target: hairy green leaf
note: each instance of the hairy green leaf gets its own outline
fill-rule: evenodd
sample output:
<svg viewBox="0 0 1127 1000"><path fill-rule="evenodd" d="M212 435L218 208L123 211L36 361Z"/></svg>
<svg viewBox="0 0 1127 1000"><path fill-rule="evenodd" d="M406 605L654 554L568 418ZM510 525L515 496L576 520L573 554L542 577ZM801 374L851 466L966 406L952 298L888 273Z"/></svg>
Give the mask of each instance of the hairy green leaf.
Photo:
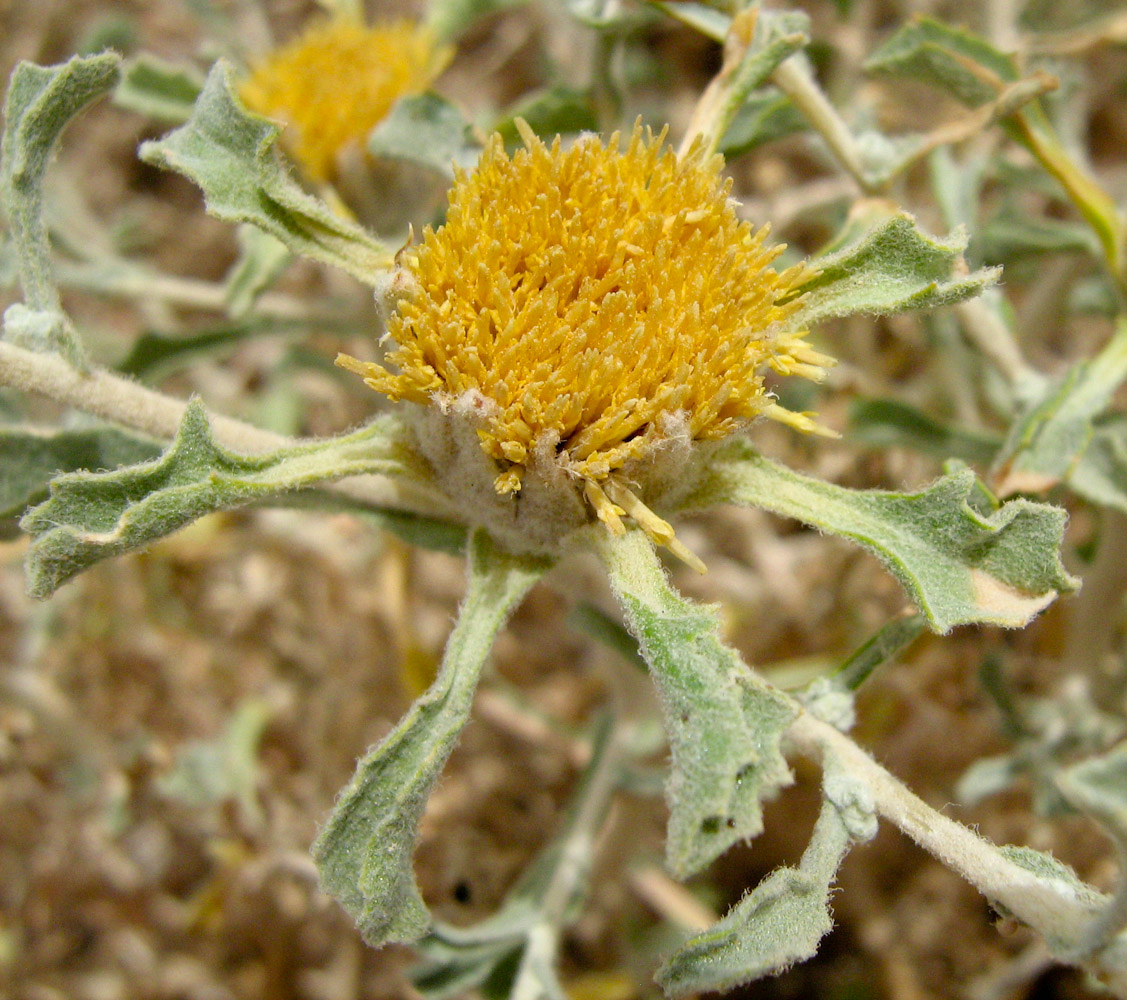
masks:
<svg viewBox="0 0 1127 1000"><path fill-rule="evenodd" d="M226 276L226 298L228 315L237 320L245 318L251 311L258 297L272 287L291 262L292 257L285 244L270 234L252 225L244 224L239 227L237 234L240 251L239 258Z"/></svg>
<svg viewBox="0 0 1127 1000"><path fill-rule="evenodd" d="M1001 52L976 35L922 16L900 29L866 61L865 68L868 72L912 77L941 88L969 107L978 107L996 97L1006 85L1020 79L1017 67L1012 57Z"/></svg>
<svg viewBox="0 0 1127 1000"><path fill-rule="evenodd" d="M998 280L1000 270L993 267L966 274L962 256L968 242L965 233L958 229L943 240L927 235L919 229L913 217L903 212L875 220L865 215L856 217L836 241L831 251L811 259L810 264L818 272L795 290L794 297L801 296L797 310L787 321L788 329L805 329L825 319L861 313L881 314L948 305L975 296Z"/></svg>
<svg viewBox="0 0 1127 1000"><path fill-rule="evenodd" d="M114 101L119 106L151 118L180 125L189 120L203 85L203 76L191 68L174 65L152 54L144 53L127 61L113 97Z"/></svg>
<svg viewBox="0 0 1127 1000"><path fill-rule="evenodd" d="M750 94L740 107L722 135L717 150L729 160L759 146L809 128L807 121L790 100L774 88L766 88Z"/></svg>
<svg viewBox="0 0 1127 1000"><path fill-rule="evenodd" d="M1127 419L1118 415L1096 424L1087 446L1068 473L1068 485L1087 500L1127 513Z"/></svg>
<svg viewBox="0 0 1127 1000"><path fill-rule="evenodd" d="M796 704L757 677L720 638L716 609L694 604L679 596L669 583L650 543L639 530L616 539L601 530L590 535L609 573L612 587L624 608L628 627L635 636L659 690L672 754L672 771L666 791L671 811L666 845L667 867L680 878L697 872L738 841L754 837L762 831L762 800L791 780L778 742L796 712Z"/></svg>
<svg viewBox="0 0 1127 1000"><path fill-rule="evenodd" d="M494 130L499 132L507 145L515 145L521 142L515 122L518 117L524 119L536 134L550 141L554 135L599 130L590 92L558 84L531 92L506 109L502 117L494 123Z"/></svg>
<svg viewBox="0 0 1127 1000"><path fill-rule="evenodd" d="M945 632L959 624L984 623L1013 627L1024 625L1059 594L1074 590L1079 583L1064 570L1059 553L1067 514L1059 508L1018 499L986 515L969 502L977 480L968 468L944 476L920 493L910 494L873 490L853 491L793 471L758 454L746 440L737 438L721 446L711 461L705 481L683 506L694 509L725 502L761 508L803 521L819 530L848 538L875 554L903 585L936 632Z"/></svg>
<svg viewBox="0 0 1127 1000"><path fill-rule="evenodd" d="M1007 261L1045 253L1085 253L1095 258L1101 253L1099 239L1089 226L1083 223L1030 215L1013 206L989 219L976 236L976 247L984 259Z"/></svg>
<svg viewBox="0 0 1127 1000"><path fill-rule="evenodd" d="M163 795L197 808L213 806L226 801L235 801L244 818L254 825L261 817L257 801L258 755L262 737L274 713L269 704L261 698L247 698L240 703L221 734L211 740L192 741L181 747L171 770L157 779L156 788Z"/></svg>
<svg viewBox="0 0 1127 1000"><path fill-rule="evenodd" d="M987 465L993 460L1002 443L999 437L985 432L957 427L940 423L918 409L896 400L859 398L851 401L849 413L850 438L872 447L882 449L892 446L904 446L940 459L957 458L973 464Z"/></svg>
<svg viewBox="0 0 1127 1000"><path fill-rule="evenodd" d="M530 587L548 567L545 561L511 555L498 550L481 531L472 538L467 592L445 652L437 679L379 745L361 758L354 777L342 793L312 849L324 888L349 911L367 942L375 947L387 942L416 940L428 930L431 920L415 882L411 863L419 822L430 793L469 716L480 673L499 629Z"/></svg>
<svg viewBox="0 0 1127 1000"><path fill-rule="evenodd" d="M275 320L251 320L203 330L182 336L171 336L154 332L143 333L133 341L129 354L115 366L118 371L136 378L151 382L202 358L222 356L224 352L231 352L241 343L254 336L273 336L293 334L296 329L306 329L305 324L288 323Z"/></svg>
<svg viewBox="0 0 1127 1000"><path fill-rule="evenodd" d="M43 215L42 183L53 149L64 128L86 105L112 88L119 73L120 57L112 53L82 58L78 56L59 66L43 67L22 61L12 74L5 105L5 122L0 148L0 195L17 255L19 277L28 312L51 317L50 322L39 325L47 340L40 346L33 338L15 341L34 350L55 350L79 365L84 355L77 336L64 315L52 274L49 237ZM5 317L5 337L17 338L16 327Z"/></svg>
<svg viewBox="0 0 1127 1000"><path fill-rule="evenodd" d="M778 868L740 901L720 922L683 945L659 970L657 980L670 997L731 988L781 971L814 955L820 940L833 928L828 899L841 862L853 843L870 839L876 832L877 822L871 792L848 775L842 766L828 757L823 789L824 802L810 841L797 868Z"/></svg>
<svg viewBox="0 0 1127 1000"><path fill-rule="evenodd" d="M386 118L377 125L368 138L368 149L374 156L397 159L424 166L441 174L448 179L453 179L455 166L465 167L474 164L481 149L472 141L469 123L454 105L433 92L399 99Z"/></svg>
<svg viewBox="0 0 1127 1000"><path fill-rule="evenodd" d="M722 44L725 39L731 23L730 16L713 6L693 0L649 0L650 4L709 38Z"/></svg>
<svg viewBox="0 0 1127 1000"><path fill-rule="evenodd" d="M49 481L59 473L80 470L107 470L152 459L160 453L161 445L150 439L112 427L92 427L80 429L51 430L20 426L0 426L0 517L10 517L20 514L31 503L47 495Z"/></svg>
<svg viewBox="0 0 1127 1000"><path fill-rule="evenodd" d="M1086 760L1070 768L1057 777L1058 787L1072 805L1097 820L1115 840L1122 853L1127 851L1127 742L1123 742L1106 754Z"/></svg>
<svg viewBox="0 0 1127 1000"><path fill-rule="evenodd" d="M1095 430L1093 421L1108 407L1115 392L1127 376L1127 321L1120 321L1113 337L1095 357L1078 363L1059 381L1048 385L1045 391L1029 403L1021 416L1013 425L995 465L997 488L1001 495L1019 492L1040 493L1068 478L1091 442ZM1096 460L1107 457L1105 451ZM1105 437L1100 447L1108 443Z"/></svg>
<svg viewBox="0 0 1127 1000"><path fill-rule="evenodd" d="M839 689L851 691L858 689L875 670L889 660L898 655L914 642L925 629L926 621L920 613L906 616L898 616L887 623L874 635L853 653L834 673L830 679Z"/></svg>
<svg viewBox="0 0 1127 1000"><path fill-rule="evenodd" d="M325 481L366 473L405 472L412 464L411 452L403 441L399 423L390 417L380 418L359 431L338 438L304 443L263 455L239 456L219 446L213 437L203 404L192 400L169 451L155 461L104 473L74 472L59 477L50 484L50 499L28 511L20 525L34 537L28 556L29 591L36 597L45 597L75 575L103 559L133 550L171 533L210 512L237 507Z"/></svg>
<svg viewBox="0 0 1127 1000"><path fill-rule="evenodd" d="M295 253L337 266L370 285L392 264L392 253L363 229L333 212L326 204L301 189L281 161L276 149L282 127L243 108L235 95L232 66L221 60L211 69L189 122L160 140L142 144L140 158L156 166L177 171L195 182L203 190L209 212L224 221L250 223L279 239Z"/></svg>
<svg viewBox="0 0 1127 1000"><path fill-rule="evenodd" d="M765 83L779 66L809 43L810 20L802 11L780 12L758 10L753 19L742 23L754 26L754 32L737 61L726 54L724 66L697 109L707 108L702 135L709 149L718 149L725 134L752 92Z"/></svg>

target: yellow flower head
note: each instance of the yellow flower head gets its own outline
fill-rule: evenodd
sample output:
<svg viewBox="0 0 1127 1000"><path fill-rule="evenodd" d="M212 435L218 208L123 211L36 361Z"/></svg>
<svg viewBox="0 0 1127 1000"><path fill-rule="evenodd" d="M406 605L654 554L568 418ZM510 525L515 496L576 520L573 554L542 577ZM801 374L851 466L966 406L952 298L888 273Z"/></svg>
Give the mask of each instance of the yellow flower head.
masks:
<svg viewBox="0 0 1127 1000"><path fill-rule="evenodd" d="M799 335L779 331L796 306L795 286L811 273L801 265L777 273L770 266L783 248L765 245L767 231L739 221L720 171L722 159L695 148L682 158L638 124L623 152L617 133L606 146L587 135L565 150L558 138L549 148L521 123L526 147L510 157L495 134L473 173L458 172L444 225L403 253L403 269L393 279L398 301L388 320L389 367L341 356L337 362L363 376L371 387L387 395L472 419L498 494L520 493L520 507L533 483L562 482L617 534L626 514L691 564L700 565L642 500L661 493L652 476L678 446L723 438L762 414L813 431L813 421L777 406L763 384L764 369L820 380L833 360L811 350Z"/></svg>
<svg viewBox="0 0 1127 1000"><path fill-rule="evenodd" d="M361 144L399 98L424 91L449 60L449 48L436 48L429 30L404 20L371 27L346 17L340 16L313 24L300 37L278 49L253 68L239 91L248 108L288 124L285 140L290 151L313 181L331 181L335 174L338 154L351 144Z"/></svg>

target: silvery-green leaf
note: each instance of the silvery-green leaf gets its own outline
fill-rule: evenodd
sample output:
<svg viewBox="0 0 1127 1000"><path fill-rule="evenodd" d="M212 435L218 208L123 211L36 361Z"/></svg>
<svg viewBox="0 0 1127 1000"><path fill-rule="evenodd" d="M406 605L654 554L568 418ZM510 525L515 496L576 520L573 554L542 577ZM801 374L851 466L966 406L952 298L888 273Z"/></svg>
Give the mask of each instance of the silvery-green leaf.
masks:
<svg viewBox="0 0 1127 1000"><path fill-rule="evenodd" d="M190 118L203 85L203 75L190 68L172 64L152 54L145 53L128 60L123 70L121 79L114 92L113 100L119 106L151 118L181 125Z"/></svg>
<svg viewBox="0 0 1127 1000"><path fill-rule="evenodd" d="M1064 570L1059 553L1067 514L1059 508L1018 499L986 515L968 502L977 480L968 468L943 476L922 492L913 494L874 490L850 490L793 471L760 455L741 437L720 445L698 490L683 506L697 510L720 502L757 507L801 520L821 531L848 538L875 554L902 584L937 633L961 624L984 623L1018 628L1063 593L1073 591L1079 583Z"/></svg>
<svg viewBox="0 0 1127 1000"><path fill-rule="evenodd" d="M1000 269L989 268L966 274L962 256L968 242L965 232L957 230L942 240L922 232L911 215L901 212L889 217L873 219L865 213L854 218L829 251L809 260L818 273L796 289L793 297L802 296L796 312L786 321L787 329L807 329L824 319L862 313L883 314L948 305L975 296L998 280Z"/></svg>
<svg viewBox="0 0 1127 1000"><path fill-rule="evenodd" d="M767 88L748 95L721 137L717 150L727 158L731 159L764 144L810 128L808 123L791 101L775 88Z"/></svg>
<svg viewBox="0 0 1127 1000"><path fill-rule="evenodd" d="M290 251L282 241L255 226L244 224L239 227L237 234L240 251L239 257L227 275L226 280L227 313L234 319L242 319L250 313L258 297L272 286L286 269L292 259Z"/></svg>
<svg viewBox="0 0 1127 1000"><path fill-rule="evenodd" d="M368 138L368 149L374 156L396 159L426 167L452 180L455 166L465 167L474 164L481 150L472 140L469 123L453 104L433 92L400 98L386 118L377 125Z"/></svg>
<svg viewBox="0 0 1127 1000"><path fill-rule="evenodd" d="M752 92L763 84L781 64L802 50L809 42L810 20L802 11L780 12L759 10L749 22L755 31L737 62L726 54L724 66L697 108L710 107L701 133L710 149L718 148L723 137Z"/></svg>
<svg viewBox="0 0 1127 1000"><path fill-rule="evenodd" d="M651 5L715 41L722 43L726 38L731 22L731 17L715 7L695 0L649 0Z"/></svg>
<svg viewBox="0 0 1127 1000"><path fill-rule="evenodd" d="M57 474L81 469L104 470L148 460L160 453L161 445L145 437L108 426L61 430L18 426L0 426L0 517L11 517L22 513L29 503L46 496L48 483Z"/></svg>
<svg viewBox="0 0 1127 1000"><path fill-rule="evenodd" d="M635 637L659 689L672 755L672 770L667 789L670 812L666 844L667 865L672 873L681 878L699 871L735 843L756 836L762 829L762 801L791 779L778 745L781 735L797 712L794 702L765 683L742 662L737 652L721 642L716 609L686 601L672 588L649 540L636 529L617 539L600 530L590 536L609 573L612 588L624 608L627 625Z"/></svg>
<svg viewBox="0 0 1127 1000"><path fill-rule="evenodd" d="M429 796L468 719L479 676L498 630L531 586L547 568L545 561L511 555L498 550L481 531L473 536L468 571L468 588L435 682L413 705L393 731L360 760L354 777L342 793L312 849L324 888L351 914L368 944L415 940L426 932L431 921L412 873L412 859L419 822Z"/></svg>
<svg viewBox="0 0 1127 1000"><path fill-rule="evenodd" d="M976 246L983 258L1005 262L1039 254L1054 253L1084 253L1097 258L1101 252L1098 238L1088 225L1078 222L1037 216L1022 212L1015 206L989 219L976 235Z"/></svg>
<svg viewBox="0 0 1127 1000"><path fill-rule="evenodd" d="M531 92L515 104L507 108L503 116L494 123L494 130L500 133L507 145L515 145L521 141L515 122L518 117L524 119L536 134L550 142L555 135L598 130L598 123L589 92L558 84Z"/></svg>
<svg viewBox="0 0 1127 1000"><path fill-rule="evenodd" d="M83 355L78 338L63 314L52 274L49 238L43 216L42 182L56 142L69 121L89 103L112 88L119 74L120 56L108 53L84 58L76 57L61 65L45 68L21 61L11 76L5 106L5 122L0 148L0 196L17 256L19 277L28 311L54 317L50 327L52 331L45 348L24 340L23 346L59 351L74 363L81 363Z"/></svg>
<svg viewBox="0 0 1127 1000"><path fill-rule="evenodd" d="M1048 853L1024 846L1002 845L999 849L1000 854L1009 861L1034 874L1040 882L1052 884L1059 894L1079 904L1095 919L1110 899L1084 882L1071 867ZM1084 921L1079 920L1058 928L1059 934L1046 933L1046 940L1051 950L1058 954L1068 954L1076 945L1084 929ZM995 900L992 904L1004 914L1009 911Z"/></svg>
<svg viewBox="0 0 1127 1000"><path fill-rule="evenodd" d="M583 632L643 671L647 669L646 665L638 650L637 643L627 630L591 602L580 602L567 615L567 624Z"/></svg>
<svg viewBox="0 0 1127 1000"><path fill-rule="evenodd" d="M1001 52L976 35L921 16L899 30L866 61L865 68L868 72L912 77L943 89L971 108L994 99L1007 83L1015 82L1020 76L1012 57Z"/></svg>
<svg viewBox="0 0 1127 1000"><path fill-rule="evenodd" d="M142 144L139 156L150 164L182 173L202 188L209 212L224 221L253 224L280 240L294 253L337 266L370 285L392 263L392 255L382 244L356 224L333 212L326 204L303 190L288 172L275 148L283 128L266 118L249 112L236 100L233 67L221 60L211 69L189 122L160 140Z"/></svg>
<svg viewBox="0 0 1127 1000"><path fill-rule="evenodd" d="M906 447L939 459L958 458L972 464L989 465L1003 443L998 436L982 431L968 429L942 423L910 405L891 399L858 398L851 401L849 412L849 438L871 447L882 449L895 446Z"/></svg>
<svg viewBox="0 0 1127 1000"><path fill-rule="evenodd" d="M261 818L256 797L258 774L257 758L262 737L273 713L268 703L257 697L242 701L221 733L212 740L193 741L180 748L172 769L157 779L156 788L163 795L197 808L211 806L230 800L238 805L244 817L253 823Z"/></svg>
<svg viewBox="0 0 1127 1000"><path fill-rule="evenodd" d="M879 667L905 650L925 630L926 620L920 613L893 618L852 654L829 678L840 689L854 692Z"/></svg>
<svg viewBox="0 0 1127 1000"><path fill-rule="evenodd" d="M2 334L5 341L28 350L40 353L45 352L60 353L75 366L82 367L84 363L84 355L76 334L67 316L59 309L32 309L21 303L14 303L4 311L2 321Z"/></svg>
<svg viewBox="0 0 1127 1000"><path fill-rule="evenodd" d="M1078 363L1060 380L1050 384L1032 401L1012 427L994 468L999 492L1003 495L1015 492L1043 492L1067 478L1092 440L1095 419L1107 408L1116 390L1127 376L1127 321L1120 321L1112 338L1095 357Z"/></svg>
<svg viewBox="0 0 1127 1000"><path fill-rule="evenodd" d="M292 334L298 329L306 329L307 325L281 321L256 319L202 330L181 336L149 332L143 333L133 341L129 354L115 366L117 371L150 383L199 359L219 357L234 350L239 344L254 336L276 336Z"/></svg>
<svg viewBox="0 0 1127 1000"><path fill-rule="evenodd" d="M1106 754L1086 760L1069 768L1057 777L1058 787L1072 805L1096 819L1120 845L1121 850L1127 850L1127 742L1123 742Z"/></svg>
<svg viewBox="0 0 1127 1000"><path fill-rule="evenodd" d="M382 417L359 431L341 437L298 444L269 454L242 456L230 452L215 442L203 405L197 399L188 406L175 440L160 459L110 472L71 472L51 482L49 499L27 512L20 525L33 536L27 564L30 593L44 598L75 575L103 559L135 549L167 535L210 512L238 507L330 480L367 473L408 473L413 461L397 420Z"/></svg>
<svg viewBox="0 0 1127 1000"><path fill-rule="evenodd" d="M966 806L973 807L990 797L1012 787L1019 779L1028 772L1028 761L1023 759L1021 755L1005 754L979 759L967 769L959 779L955 787L955 800Z"/></svg>
<svg viewBox="0 0 1127 1000"><path fill-rule="evenodd" d="M876 832L877 821L871 793L829 757L823 790L823 804L810 841L797 868L778 868L740 901L715 926L689 940L659 970L657 980L670 997L732 988L780 972L814 955L822 938L833 928L828 900L842 860L854 842L870 839Z"/></svg>
<svg viewBox="0 0 1127 1000"><path fill-rule="evenodd" d="M648 12L628 0L569 0L564 0L568 11L574 18L587 28L619 34L635 29L641 24L646 23Z"/></svg>
<svg viewBox="0 0 1127 1000"><path fill-rule="evenodd" d="M1068 473L1067 482L1074 491L1089 501L1127 513L1127 418L1117 415L1096 424L1088 444Z"/></svg>

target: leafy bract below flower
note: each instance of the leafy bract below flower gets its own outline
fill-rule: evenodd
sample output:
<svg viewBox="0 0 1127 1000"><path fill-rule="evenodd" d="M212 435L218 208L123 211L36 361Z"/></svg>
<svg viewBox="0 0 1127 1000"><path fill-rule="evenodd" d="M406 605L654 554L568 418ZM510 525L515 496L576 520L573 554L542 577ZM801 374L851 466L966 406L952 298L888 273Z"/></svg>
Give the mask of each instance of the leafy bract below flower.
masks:
<svg viewBox="0 0 1127 1000"><path fill-rule="evenodd" d="M419 442L448 494L518 549L550 549L567 530L589 521L592 511L616 534L629 516L654 539L697 568L704 568L652 508L669 507L692 486L704 443L720 440L762 415L808 431L819 429L808 416L783 409L763 386L764 370L820 380L833 360L810 349L799 332L783 332L799 298L795 287L812 273L802 264L777 273L770 266L784 247L766 245L767 231L739 221L720 171L723 159L696 148L680 158L658 137L636 125L624 152L617 133L605 147L595 136L583 136L566 151L558 138L549 148L521 122L525 147L510 157L495 134L472 173L458 172L444 225L401 254L400 270L390 279L389 367L341 355L337 363L365 377L372 389L422 406Z"/></svg>
<svg viewBox="0 0 1127 1000"><path fill-rule="evenodd" d="M399 98L424 91L448 62L450 49L436 46L428 29L403 20L370 27L343 15L316 23L256 65L239 90L248 108L288 124L285 143L312 181L322 182L334 179L339 154L352 145L362 145L368 134L388 113Z"/></svg>

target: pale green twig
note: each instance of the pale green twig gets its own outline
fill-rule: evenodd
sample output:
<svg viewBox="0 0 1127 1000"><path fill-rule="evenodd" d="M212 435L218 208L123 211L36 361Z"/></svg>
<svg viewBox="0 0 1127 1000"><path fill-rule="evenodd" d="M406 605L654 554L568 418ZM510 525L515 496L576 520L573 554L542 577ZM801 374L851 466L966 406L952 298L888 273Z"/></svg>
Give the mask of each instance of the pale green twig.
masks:
<svg viewBox="0 0 1127 1000"><path fill-rule="evenodd" d="M156 438L174 438L188 404L105 370L94 369L81 373L58 355L31 351L0 340L0 385L39 395ZM358 476L328 487L364 504L405 508L415 512L460 520L435 491L421 489L409 482L374 476ZM294 444L294 440L223 415L211 414L209 420L217 442L232 450L247 453L270 451Z"/></svg>
<svg viewBox="0 0 1127 1000"><path fill-rule="evenodd" d="M875 193L876 189L867 176L863 161L852 132L800 61L793 57L778 66L772 74L772 80L791 100L811 125L822 137L841 165L855 181L860 189L867 194Z"/></svg>

